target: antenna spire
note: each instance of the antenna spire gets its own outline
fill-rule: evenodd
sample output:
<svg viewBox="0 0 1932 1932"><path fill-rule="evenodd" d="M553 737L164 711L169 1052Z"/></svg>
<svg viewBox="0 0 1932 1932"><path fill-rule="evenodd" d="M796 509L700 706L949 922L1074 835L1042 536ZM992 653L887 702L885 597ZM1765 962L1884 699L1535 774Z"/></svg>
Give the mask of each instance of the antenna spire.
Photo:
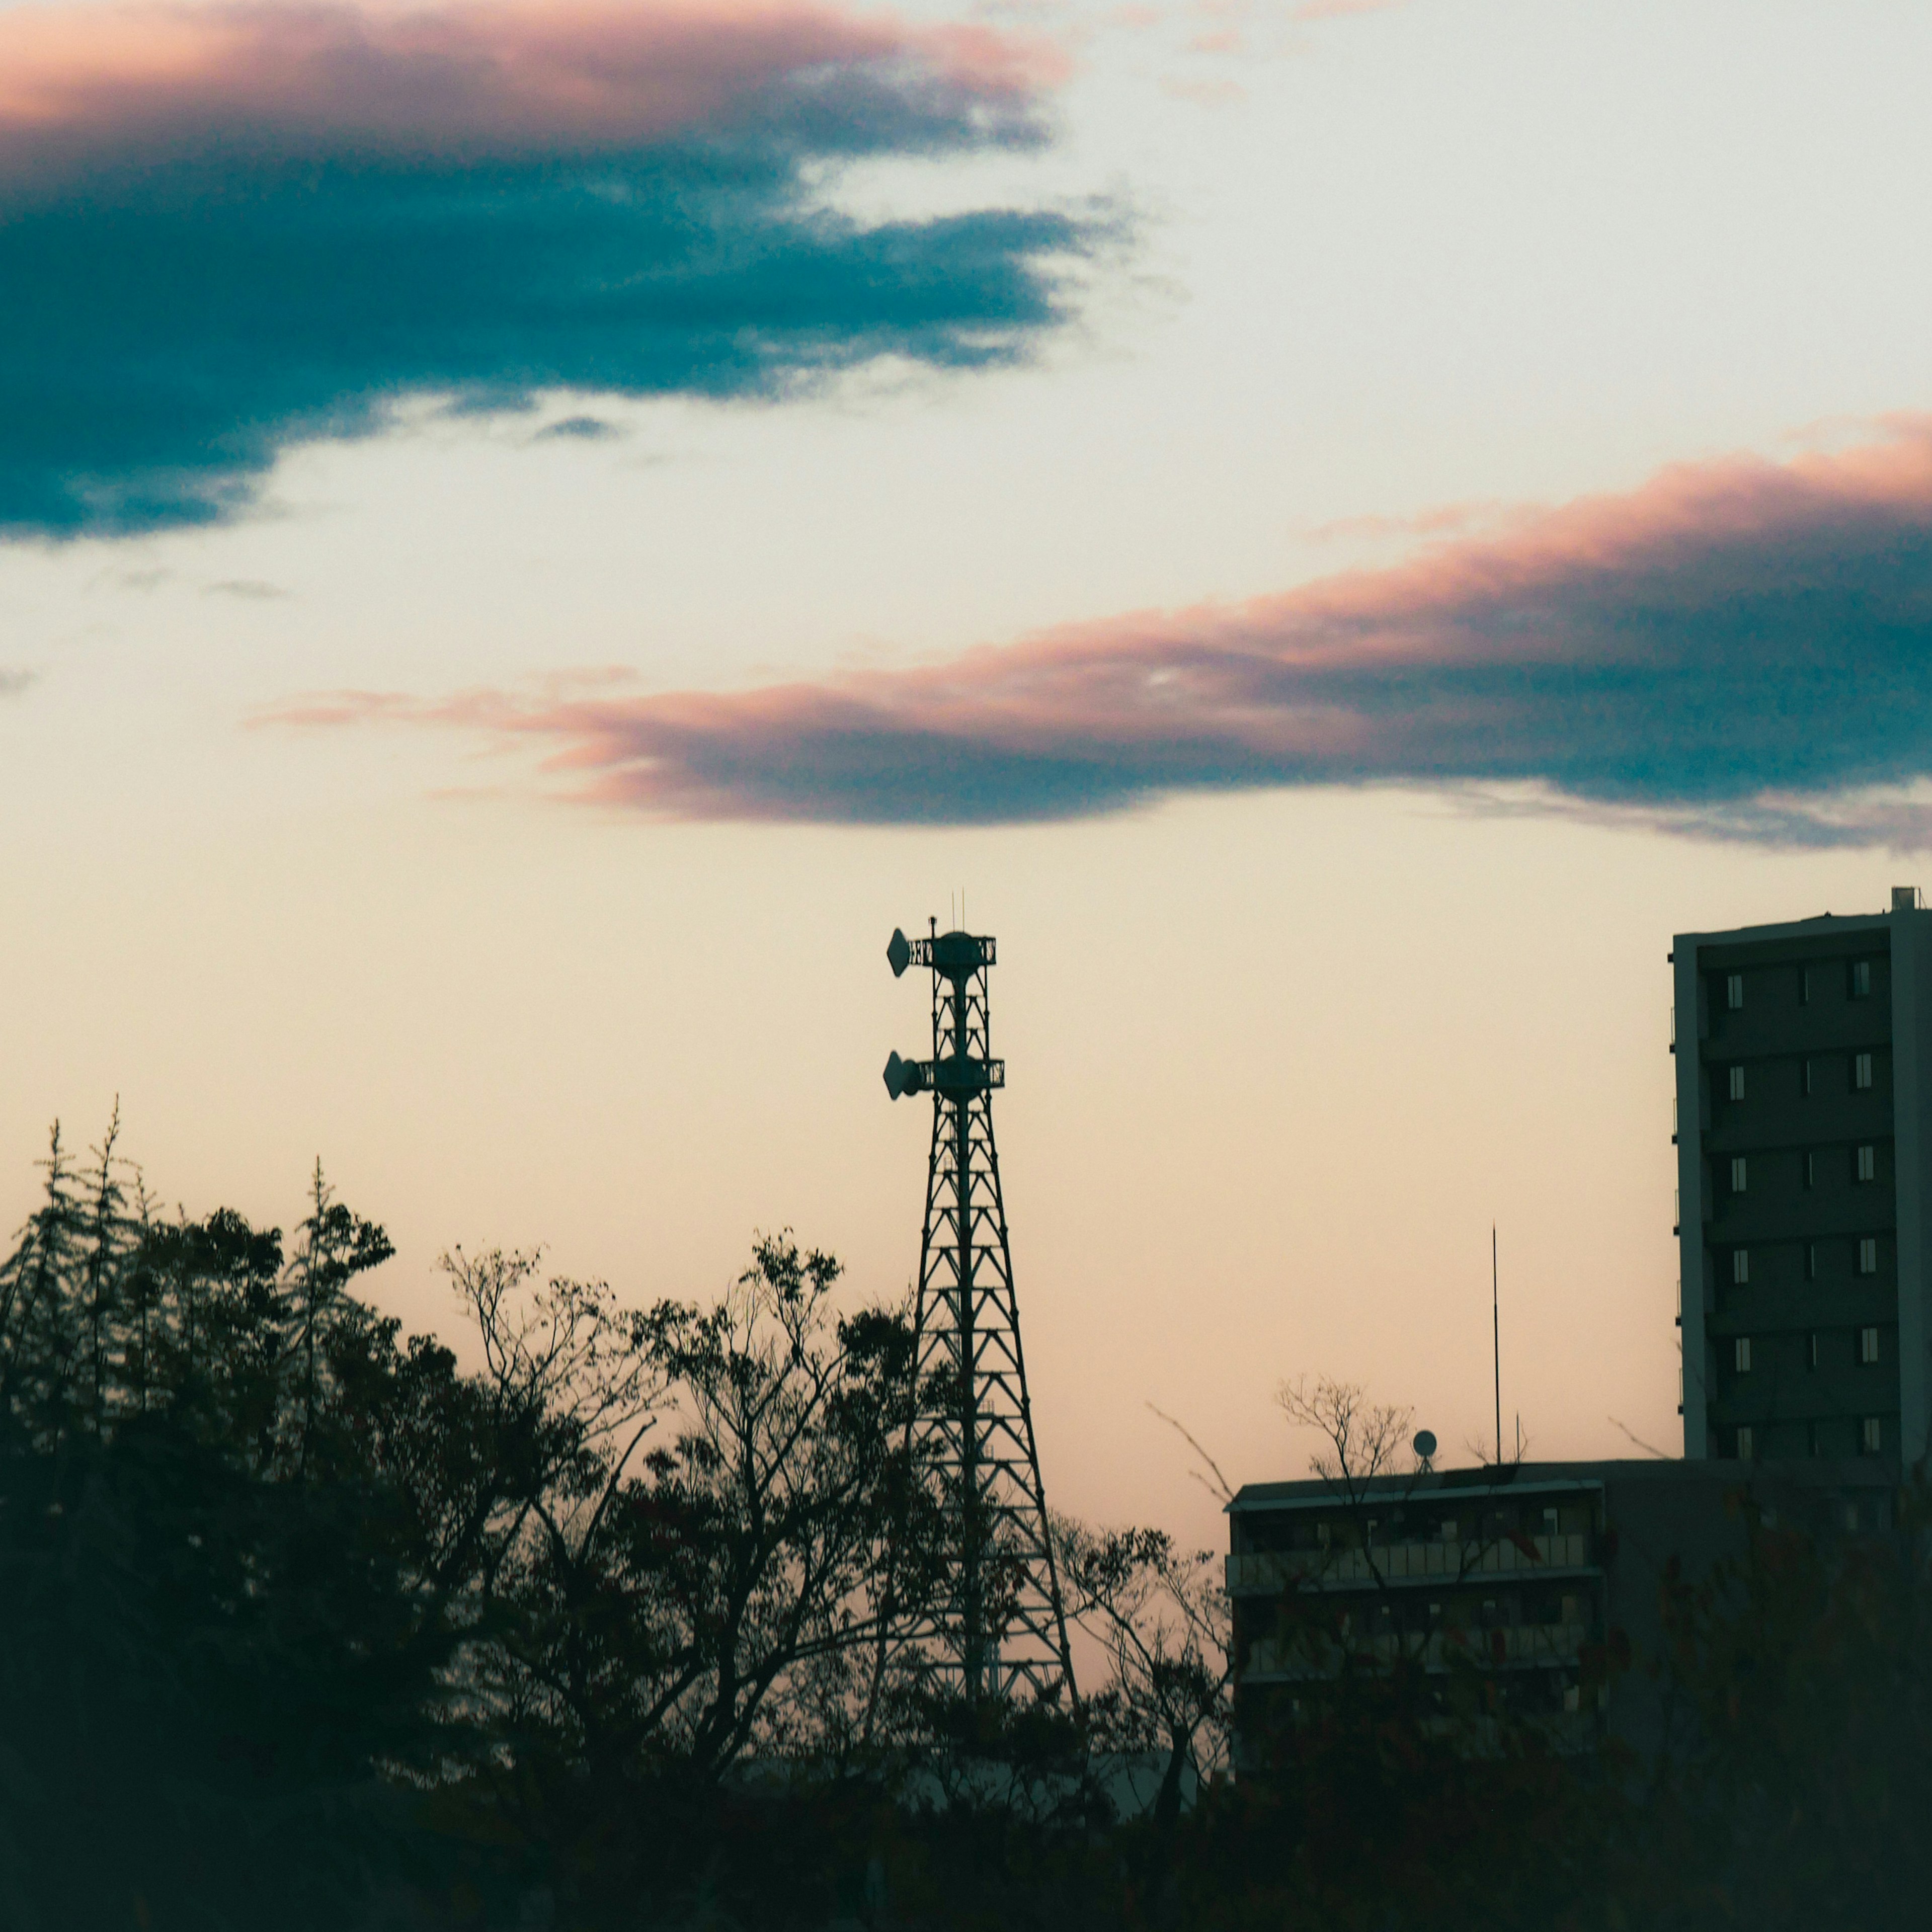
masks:
<svg viewBox="0 0 1932 1932"><path fill-rule="evenodd" d="M1496 1226L1492 1222L1492 1341L1495 1396L1496 1442L1498 1466L1502 1463L1501 1428L1499 1320L1499 1294Z"/></svg>

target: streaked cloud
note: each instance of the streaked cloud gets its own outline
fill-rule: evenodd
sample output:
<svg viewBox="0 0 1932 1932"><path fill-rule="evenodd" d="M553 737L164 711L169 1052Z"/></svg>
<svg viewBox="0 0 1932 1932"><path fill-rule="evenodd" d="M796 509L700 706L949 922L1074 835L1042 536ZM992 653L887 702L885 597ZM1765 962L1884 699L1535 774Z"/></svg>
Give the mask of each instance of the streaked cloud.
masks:
<svg viewBox="0 0 1932 1932"><path fill-rule="evenodd" d="M1294 8L1292 17L1298 20L1312 21L1392 10L1410 4L1410 0L1306 0Z"/></svg>
<svg viewBox="0 0 1932 1932"><path fill-rule="evenodd" d="M608 440L620 434L615 424L593 416L578 414L555 422L538 432L536 440L595 441Z"/></svg>
<svg viewBox="0 0 1932 1932"><path fill-rule="evenodd" d="M247 579L226 579L209 583L202 590L205 596L218 596L250 602L278 601L286 598L291 593L284 587L263 580Z"/></svg>
<svg viewBox="0 0 1932 1932"><path fill-rule="evenodd" d="M724 694L476 691L436 700L386 693L340 693L283 706L275 722L319 726L385 720L452 728L539 752L544 771L575 799L682 818L934 824L1064 818L1108 812L1178 793L1299 785L1397 783L1528 789L1528 804L1650 815L1676 828L1793 844L1923 843L1928 812L1899 790L1932 776L1932 422L1915 418L1858 447L1775 464L1749 458L1671 468L1636 490L1514 518L1503 534L1440 542L1397 567L1339 574L1254 602L1131 615L968 652L945 663ZM1498 796L1498 808L1522 808L1522 790Z"/></svg>
<svg viewBox="0 0 1932 1932"><path fill-rule="evenodd" d="M369 432L406 395L429 394L484 410L525 405L539 392L764 394L881 355L965 368L1016 358L1062 314L1055 262L1089 246L1097 225L1060 212L1008 208L864 226L827 208L818 190L826 168L860 156L940 156L1037 142L1056 58L1034 43L979 28L925 30L820 5L536 4L535 2L400 14L346 4L91 6L0 10L0 286L32 292L0 308L0 530L51 534L134 531L217 518L242 505L279 449L301 438Z"/></svg>

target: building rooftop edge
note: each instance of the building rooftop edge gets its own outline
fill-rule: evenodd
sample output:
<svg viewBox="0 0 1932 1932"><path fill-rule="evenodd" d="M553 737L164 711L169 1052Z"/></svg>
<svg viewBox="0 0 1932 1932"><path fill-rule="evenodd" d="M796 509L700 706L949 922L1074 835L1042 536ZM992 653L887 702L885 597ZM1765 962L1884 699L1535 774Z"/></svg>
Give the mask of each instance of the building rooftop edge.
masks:
<svg viewBox="0 0 1932 1932"><path fill-rule="evenodd" d="M1766 1479L1814 1486L1894 1487L1898 1471L1880 1459L1751 1460L1652 1457L1531 1463L1509 1466L1500 1471L1484 1466L1420 1474L1390 1474L1364 1480L1358 1494L1374 1497L1502 1494L1628 1480L1683 1480L1688 1474L1742 1484ZM1226 1507L1228 1511L1346 1501L1340 1486L1319 1476L1302 1479L1244 1485Z"/></svg>
<svg viewBox="0 0 1932 1932"><path fill-rule="evenodd" d="M1894 918L1910 916L1932 917L1932 908L1886 909L1845 916L1827 913L1802 919L1729 928L1681 932L1672 934L1673 945L1717 942L1749 943L1781 938L1820 935L1828 932L1884 928Z"/></svg>

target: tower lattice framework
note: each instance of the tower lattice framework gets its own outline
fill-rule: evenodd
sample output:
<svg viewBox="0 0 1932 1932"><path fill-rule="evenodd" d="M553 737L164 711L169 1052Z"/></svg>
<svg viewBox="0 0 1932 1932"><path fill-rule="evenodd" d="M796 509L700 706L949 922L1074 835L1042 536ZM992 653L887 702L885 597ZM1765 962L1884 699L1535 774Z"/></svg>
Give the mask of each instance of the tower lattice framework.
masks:
<svg viewBox="0 0 1932 1932"><path fill-rule="evenodd" d="M896 976L915 964L932 970L932 1059L888 1061L885 1079L891 1095L929 1091L934 1106L914 1324L917 1396L910 1440L917 1460L938 1490L946 1532L944 1587L931 1605L908 1620L902 1635L926 1652L933 1672L974 1702L1024 1687L1048 1700L1074 1694L1071 1661L1032 1421L992 1117L992 1094L1004 1085L1004 1064L992 1054L988 974L996 959L996 940L957 931L929 937L912 941L896 931L887 955Z"/></svg>

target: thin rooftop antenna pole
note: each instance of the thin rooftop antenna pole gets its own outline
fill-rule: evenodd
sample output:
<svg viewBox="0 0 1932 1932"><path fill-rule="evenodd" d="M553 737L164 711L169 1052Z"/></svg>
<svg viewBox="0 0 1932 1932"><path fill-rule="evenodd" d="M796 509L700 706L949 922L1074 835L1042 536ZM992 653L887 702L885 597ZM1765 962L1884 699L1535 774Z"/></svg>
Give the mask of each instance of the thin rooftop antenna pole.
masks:
<svg viewBox="0 0 1932 1932"><path fill-rule="evenodd" d="M1492 1338L1495 1389L1496 1442L1498 1466L1502 1461L1501 1435L1499 1322L1499 1294L1496 1227L1492 1222Z"/></svg>

